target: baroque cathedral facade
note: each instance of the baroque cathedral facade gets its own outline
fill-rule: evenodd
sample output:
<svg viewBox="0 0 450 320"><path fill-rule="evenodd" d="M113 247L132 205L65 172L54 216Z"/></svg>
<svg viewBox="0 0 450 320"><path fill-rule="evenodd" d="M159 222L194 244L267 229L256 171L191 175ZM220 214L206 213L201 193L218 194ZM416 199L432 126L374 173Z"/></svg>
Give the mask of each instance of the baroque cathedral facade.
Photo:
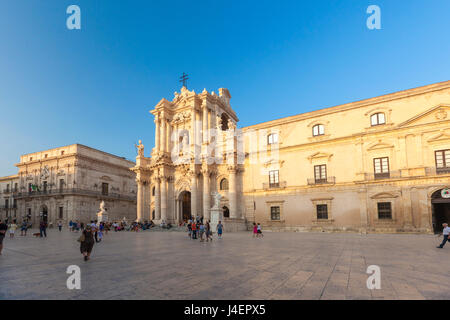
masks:
<svg viewBox="0 0 450 320"><path fill-rule="evenodd" d="M440 224L450 219L450 80L338 106L327 108L237 129L238 118L230 103L231 95L227 89L219 89L218 94L211 92L196 93L183 87L171 101L162 99L151 112L155 122L155 146L147 158L144 153L144 147L140 142L136 165L130 169L136 173L137 189L137 219L179 223L197 215L210 220L212 207L220 208L225 227L230 231L247 229L253 222L261 223L266 230L374 232L420 232L427 233L439 230Z"/></svg>

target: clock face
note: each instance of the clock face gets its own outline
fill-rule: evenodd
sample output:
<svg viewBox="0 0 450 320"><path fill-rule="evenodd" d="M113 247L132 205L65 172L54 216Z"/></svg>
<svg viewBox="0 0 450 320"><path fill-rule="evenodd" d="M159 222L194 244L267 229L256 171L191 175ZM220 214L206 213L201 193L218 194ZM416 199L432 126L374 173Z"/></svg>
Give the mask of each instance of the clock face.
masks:
<svg viewBox="0 0 450 320"><path fill-rule="evenodd" d="M441 197L444 198L450 198L450 189L448 188L444 188L446 189L442 189L441 193Z"/></svg>

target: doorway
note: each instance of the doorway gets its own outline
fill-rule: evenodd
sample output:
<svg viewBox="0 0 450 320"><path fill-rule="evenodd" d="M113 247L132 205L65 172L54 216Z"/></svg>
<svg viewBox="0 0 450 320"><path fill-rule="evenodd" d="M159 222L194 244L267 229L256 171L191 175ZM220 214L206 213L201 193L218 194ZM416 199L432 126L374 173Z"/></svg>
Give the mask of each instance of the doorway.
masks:
<svg viewBox="0 0 450 320"><path fill-rule="evenodd" d="M182 203L181 208L182 212L181 213L181 217L183 221L188 221L191 217L191 194L189 191L185 191L180 194L180 199Z"/></svg>
<svg viewBox="0 0 450 320"><path fill-rule="evenodd" d="M43 222L48 223L48 209L46 205L43 205L41 208L40 217Z"/></svg>
<svg viewBox="0 0 450 320"><path fill-rule="evenodd" d="M228 207L225 206L221 209L223 209L223 216L224 218L228 218L230 217L230 213Z"/></svg>
<svg viewBox="0 0 450 320"><path fill-rule="evenodd" d="M443 228L442 225L444 223L450 223L450 198L442 198L442 189L433 193L431 197L432 209L432 222L433 230L435 234L441 233Z"/></svg>

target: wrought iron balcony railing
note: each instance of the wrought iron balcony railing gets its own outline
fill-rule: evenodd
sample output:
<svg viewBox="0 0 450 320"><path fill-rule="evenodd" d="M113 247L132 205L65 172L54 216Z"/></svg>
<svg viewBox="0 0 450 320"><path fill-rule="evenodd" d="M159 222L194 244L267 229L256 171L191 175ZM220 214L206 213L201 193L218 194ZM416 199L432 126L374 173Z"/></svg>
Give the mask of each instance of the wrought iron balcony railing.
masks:
<svg viewBox="0 0 450 320"><path fill-rule="evenodd" d="M335 178L334 176L330 176L325 179L321 179L309 178L307 180L307 184L310 185L318 185L331 184L335 184Z"/></svg>
<svg viewBox="0 0 450 320"><path fill-rule="evenodd" d="M277 183L263 183L263 189L265 190L272 189L285 188L287 185L286 181L281 181Z"/></svg>

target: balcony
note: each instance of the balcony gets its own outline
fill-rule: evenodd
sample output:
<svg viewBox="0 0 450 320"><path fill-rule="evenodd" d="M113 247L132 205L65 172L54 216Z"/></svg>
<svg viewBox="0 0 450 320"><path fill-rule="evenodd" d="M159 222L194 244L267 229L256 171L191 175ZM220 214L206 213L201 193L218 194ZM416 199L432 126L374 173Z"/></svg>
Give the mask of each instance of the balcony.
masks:
<svg viewBox="0 0 450 320"><path fill-rule="evenodd" d="M38 191L24 192L19 192L14 194L13 197L16 199L33 198L40 197L63 196L71 195L80 196L87 196L96 197L107 200L119 200L136 201L136 195L126 195L115 193L108 193L107 195L103 194L101 190L100 191L84 189L72 188L58 188L56 189L51 189Z"/></svg>
<svg viewBox="0 0 450 320"><path fill-rule="evenodd" d="M3 192L4 194L8 194L12 192L11 191L10 189L4 189Z"/></svg>
<svg viewBox="0 0 450 320"><path fill-rule="evenodd" d="M327 179L322 179L308 178L307 180L307 184L310 185L322 185L331 184L335 184L335 177L333 176L329 177L325 178Z"/></svg>
<svg viewBox="0 0 450 320"><path fill-rule="evenodd" d="M286 181L282 181L278 183L263 183L263 189L266 190L276 189L285 188L287 185Z"/></svg>

